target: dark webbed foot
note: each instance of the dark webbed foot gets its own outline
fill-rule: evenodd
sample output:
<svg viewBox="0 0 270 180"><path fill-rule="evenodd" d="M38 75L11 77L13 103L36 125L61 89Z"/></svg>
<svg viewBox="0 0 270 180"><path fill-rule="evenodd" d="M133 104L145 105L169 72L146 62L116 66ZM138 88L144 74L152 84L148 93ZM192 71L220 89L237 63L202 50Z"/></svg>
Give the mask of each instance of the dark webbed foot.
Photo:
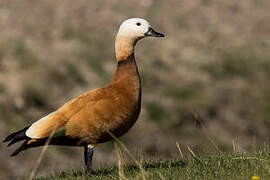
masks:
<svg viewBox="0 0 270 180"><path fill-rule="evenodd" d="M85 146L84 147L84 152L85 166L85 170L86 174L91 175L93 174L92 165L92 160L94 149L95 148L91 145L87 145Z"/></svg>

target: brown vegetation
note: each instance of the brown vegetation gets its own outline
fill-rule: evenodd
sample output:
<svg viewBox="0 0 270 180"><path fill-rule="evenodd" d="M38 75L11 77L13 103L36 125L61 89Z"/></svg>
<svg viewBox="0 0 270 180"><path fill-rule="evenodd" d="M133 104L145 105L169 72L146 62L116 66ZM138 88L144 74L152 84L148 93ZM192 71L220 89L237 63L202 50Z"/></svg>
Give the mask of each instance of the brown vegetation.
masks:
<svg viewBox="0 0 270 180"><path fill-rule="evenodd" d="M130 17L142 17L148 20L154 28L165 33L166 37L161 40L146 39L144 43L137 43L136 56L143 83L143 109L139 120L129 133L122 138L129 149L143 158L166 158L179 156L175 142L178 141L184 148L187 144L195 151L216 151L208 137L217 144L222 151L232 151L232 143L234 139L236 151L247 151L264 145L267 141L270 130L270 40L269 36L270 28L270 2L266 0L256 1L251 0L241 1L180 0L156 1L150 0L130 1L102 0L97 2L82 0L51 1L47 0L39 1L31 0L19 1L0 1L0 137L3 138L11 132L22 128L56 109L71 98L91 89L100 87L109 81L116 68L116 61L114 55L114 39L121 22ZM14 159L9 157L11 150L0 144L0 152L0 178L29 175L41 151L34 149L24 152ZM64 168L79 167L82 163L82 150L75 148L49 147L38 173L43 174L60 171ZM98 146L94 159L96 168L101 167L116 161L117 157L112 151L113 145L110 143ZM204 132L198 125L203 122Z"/></svg>

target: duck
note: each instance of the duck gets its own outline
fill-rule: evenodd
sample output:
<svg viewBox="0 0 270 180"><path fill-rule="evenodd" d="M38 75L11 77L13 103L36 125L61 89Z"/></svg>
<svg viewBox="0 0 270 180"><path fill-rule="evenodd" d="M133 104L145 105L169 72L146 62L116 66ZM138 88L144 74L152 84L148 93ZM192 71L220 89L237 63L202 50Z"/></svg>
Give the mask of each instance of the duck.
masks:
<svg viewBox="0 0 270 180"><path fill-rule="evenodd" d="M117 62L117 66L116 71L111 80L104 87L88 91L72 99L53 112L22 129L7 136L3 141L5 143L9 142L8 146L12 145L18 142L23 141L21 145L11 154L12 157L27 149L47 145L52 145L71 146L84 147L85 172L88 174L93 174L92 165L92 161L94 149L98 144L110 141L123 135L134 125L138 118L141 110L142 86L139 71L136 62L134 52L136 43L140 40L146 37L164 37L164 34L158 32L153 29L145 19L139 18L131 18L124 21L120 26L115 41L115 54Z"/></svg>

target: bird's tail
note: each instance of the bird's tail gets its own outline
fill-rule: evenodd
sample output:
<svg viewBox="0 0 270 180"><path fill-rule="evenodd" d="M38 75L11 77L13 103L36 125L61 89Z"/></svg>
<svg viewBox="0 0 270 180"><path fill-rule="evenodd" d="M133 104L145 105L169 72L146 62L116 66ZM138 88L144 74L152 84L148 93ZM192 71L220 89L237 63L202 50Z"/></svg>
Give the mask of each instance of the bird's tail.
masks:
<svg viewBox="0 0 270 180"><path fill-rule="evenodd" d="M25 140L22 145L13 152L11 156L15 156L21 152L22 151L26 149L27 149L27 142L32 138L27 137L25 133L26 131L29 127L25 127L25 128L19 131L13 133L6 137L6 139L2 142L6 143L4 142L9 142L8 146L10 146L17 142Z"/></svg>
<svg viewBox="0 0 270 180"><path fill-rule="evenodd" d="M49 140L48 145L57 145L74 146L78 146L79 142L80 142L80 138L72 138L68 136L60 136L52 137L51 139L47 137L39 139L33 139L27 136L26 135L25 133L29 127L25 127L25 128L19 131L13 133L8 136L3 142L9 142L8 146L13 145L13 144L24 140L24 141L21 146L16 149L11 155L11 156L15 156L20 153L20 152L29 148L37 147L45 145L48 140Z"/></svg>

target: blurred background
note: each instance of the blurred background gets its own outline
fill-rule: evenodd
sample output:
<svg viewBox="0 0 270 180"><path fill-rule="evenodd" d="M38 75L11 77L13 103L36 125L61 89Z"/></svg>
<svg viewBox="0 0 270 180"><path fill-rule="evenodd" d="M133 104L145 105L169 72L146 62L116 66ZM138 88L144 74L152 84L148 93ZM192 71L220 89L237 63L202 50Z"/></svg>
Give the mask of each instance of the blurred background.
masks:
<svg viewBox="0 0 270 180"><path fill-rule="evenodd" d="M142 111L139 119L133 128L121 139L136 157L142 159L160 159L179 158L179 153L175 144L177 141L184 152L187 145L197 153L216 153L209 136L222 152L247 152L267 146L270 132L270 22L270 0L221 1L205 0L133 0L129 1L107 0L92 1L82 0L67 0L63 1L43 0L39 1L33 0L2 0L0 4L0 134L1 140L12 132L18 130L51 112L72 98L88 90L103 86L110 80L116 68L116 61L114 55L114 39L120 25L126 18L139 17L147 19L155 30L166 34L164 39L144 39L137 44L136 57L143 84L143 92ZM48 147L48 149L38 171L38 175L47 175L70 169L77 169L83 167L83 152L82 148L58 147ZM0 142L0 179L28 176L33 168L40 153L40 148L28 150L13 158L8 157L16 147L7 148ZM112 142L97 146L94 157L94 167L99 169L116 163L117 157Z"/></svg>

